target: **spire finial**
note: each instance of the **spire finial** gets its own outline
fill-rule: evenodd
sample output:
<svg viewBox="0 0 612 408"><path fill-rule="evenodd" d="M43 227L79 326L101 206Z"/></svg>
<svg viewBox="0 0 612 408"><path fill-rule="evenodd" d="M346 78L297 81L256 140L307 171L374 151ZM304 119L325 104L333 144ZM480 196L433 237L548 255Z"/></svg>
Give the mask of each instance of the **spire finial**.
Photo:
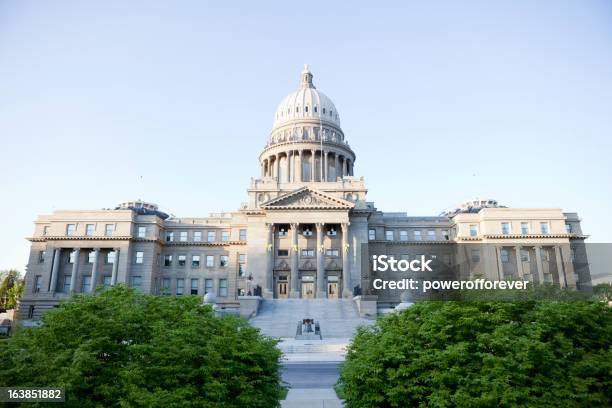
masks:
<svg viewBox="0 0 612 408"><path fill-rule="evenodd" d="M304 64L304 68L301 75L301 80L300 87L303 88L315 88L312 81L313 77L312 73L310 71L309 66L308 64Z"/></svg>

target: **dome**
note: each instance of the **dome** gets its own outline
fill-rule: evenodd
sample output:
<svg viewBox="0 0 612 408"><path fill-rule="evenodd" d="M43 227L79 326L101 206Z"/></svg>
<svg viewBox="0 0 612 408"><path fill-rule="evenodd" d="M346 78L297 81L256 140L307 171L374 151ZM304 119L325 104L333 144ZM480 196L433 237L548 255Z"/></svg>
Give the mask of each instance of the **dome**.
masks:
<svg viewBox="0 0 612 408"><path fill-rule="evenodd" d="M330 98L315 88L312 81L313 76L306 64L301 74L301 79L299 88L285 97L278 106L274 118L273 129L289 124L299 122L308 119L334 125L340 129L340 121L338 111Z"/></svg>

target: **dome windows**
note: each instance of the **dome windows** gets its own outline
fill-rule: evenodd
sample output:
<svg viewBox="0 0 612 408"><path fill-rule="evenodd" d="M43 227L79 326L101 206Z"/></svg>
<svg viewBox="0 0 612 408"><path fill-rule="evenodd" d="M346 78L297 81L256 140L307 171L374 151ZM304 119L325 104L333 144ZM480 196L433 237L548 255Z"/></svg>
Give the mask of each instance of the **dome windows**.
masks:
<svg viewBox="0 0 612 408"><path fill-rule="evenodd" d="M333 116L333 112L334 111L330 110L329 115L332 116Z"/></svg>
<svg viewBox="0 0 612 408"><path fill-rule="evenodd" d="M305 106L304 110L305 108L305 113L308 113L309 109L308 108L310 107L306 106Z"/></svg>
<svg viewBox="0 0 612 408"><path fill-rule="evenodd" d="M296 110L295 110L297 114L299 111L299 106L296 106Z"/></svg>
<svg viewBox="0 0 612 408"><path fill-rule="evenodd" d="M326 113L326 109L324 107L322 110L323 115L324 114Z"/></svg>
<svg viewBox="0 0 612 408"><path fill-rule="evenodd" d="M315 104L314 109L314 113L317 113L318 108L317 107Z"/></svg>

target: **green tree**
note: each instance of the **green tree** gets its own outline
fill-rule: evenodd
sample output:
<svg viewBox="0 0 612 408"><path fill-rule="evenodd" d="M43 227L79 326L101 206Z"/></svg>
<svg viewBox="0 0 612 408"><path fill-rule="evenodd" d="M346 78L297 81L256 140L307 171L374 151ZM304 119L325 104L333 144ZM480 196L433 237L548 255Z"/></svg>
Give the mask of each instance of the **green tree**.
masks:
<svg viewBox="0 0 612 408"><path fill-rule="evenodd" d="M337 388L346 401L349 408L392 407L612 407L612 355L610 348L612 337L612 313L610 308L600 302L581 301L532 300L507 302L449 302L423 301L402 312L381 317L373 327L360 329L350 346Z"/></svg>
<svg viewBox="0 0 612 408"><path fill-rule="evenodd" d="M0 271L0 311L16 308L17 301L23 293L23 279L21 279L20 274L17 270Z"/></svg>
<svg viewBox="0 0 612 408"><path fill-rule="evenodd" d="M606 302L612 302L612 284L608 283L599 283L601 284L594 285L593 288L593 295L597 297L599 299Z"/></svg>
<svg viewBox="0 0 612 408"><path fill-rule="evenodd" d="M236 317L215 317L210 306L200 306L198 297L160 297L144 295L120 285L110 289L98 291L95 295L76 295L56 309L45 313L39 328L19 328L0 348L0 386L53 386L66 388L67 407L276 407L281 393L279 382L279 353L275 340L264 337L244 320Z"/></svg>

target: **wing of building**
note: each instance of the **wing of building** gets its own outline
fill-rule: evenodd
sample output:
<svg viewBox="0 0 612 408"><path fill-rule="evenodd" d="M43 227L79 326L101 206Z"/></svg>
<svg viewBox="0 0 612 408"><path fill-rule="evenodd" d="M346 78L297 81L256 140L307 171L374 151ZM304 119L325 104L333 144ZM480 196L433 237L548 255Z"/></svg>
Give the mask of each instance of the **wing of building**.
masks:
<svg viewBox="0 0 612 408"><path fill-rule="evenodd" d="M298 88L282 100L275 113L272 131L259 157L261 176L252 180L248 190L248 199L236 212L213 214L207 217L170 217L152 204L140 201L122 203L113 209L60 211L37 217L27 270L25 291L20 308L20 318L35 318L73 292L91 292L96 286L122 283L149 294L198 295L213 292L223 307L237 307L239 295L251 293L270 298L333 298L368 292L369 258L371 253L393 255L399 258L434 256L441 262L459 265L462 276L496 279L519 278L540 282L553 282L562 286L584 288L591 285L579 217L574 213L565 213L559 208L532 209L503 207L493 200L471 201L439 216L419 217L379 211L368 199L364 178L355 176L356 155L347 142L341 127L339 112L331 100L314 86L312 72L306 67L301 74ZM469 244L469 250L457 250L461 244Z"/></svg>

